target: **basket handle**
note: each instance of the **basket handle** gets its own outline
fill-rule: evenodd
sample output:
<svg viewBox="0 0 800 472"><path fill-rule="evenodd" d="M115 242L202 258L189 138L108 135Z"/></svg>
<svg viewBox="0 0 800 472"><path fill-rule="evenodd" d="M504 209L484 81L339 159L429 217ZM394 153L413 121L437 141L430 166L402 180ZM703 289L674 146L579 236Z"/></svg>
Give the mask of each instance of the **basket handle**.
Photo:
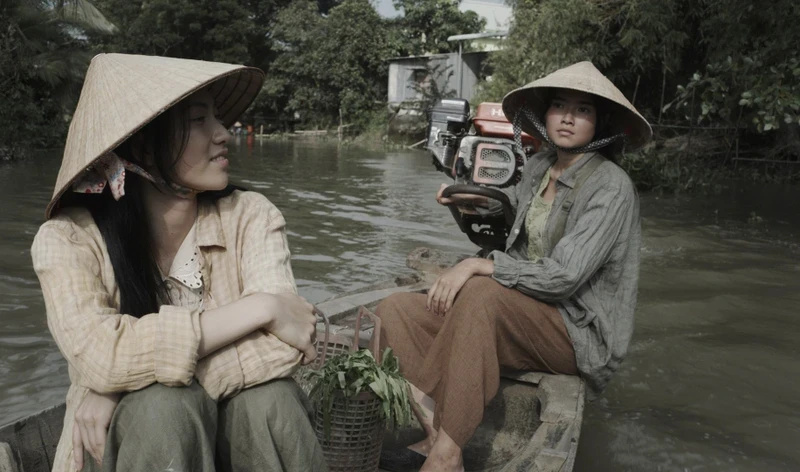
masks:
<svg viewBox="0 0 800 472"><path fill-rule="evenodd" d="M319 366L323 366L325 362L327 356L328 344L330 332L330 324L328 316L314 305L313 309L313 313L321 317L324 323L325 331L323 342L323 347L321 357L318 364ZM319 343L319 339L315 342Z"/></svg>
<svg viewBox="0 0 800 472"><path fill-rule="evenodd" d="M372 353L376 363L381 363L380 338L381 322L380 318L364 306L360 306L355 325L354 338L354 342L351 346L351 352L354 352L358 350L358 345L361 320L364 315L370 318L374 324L373 334L368 347Z"/></svg>

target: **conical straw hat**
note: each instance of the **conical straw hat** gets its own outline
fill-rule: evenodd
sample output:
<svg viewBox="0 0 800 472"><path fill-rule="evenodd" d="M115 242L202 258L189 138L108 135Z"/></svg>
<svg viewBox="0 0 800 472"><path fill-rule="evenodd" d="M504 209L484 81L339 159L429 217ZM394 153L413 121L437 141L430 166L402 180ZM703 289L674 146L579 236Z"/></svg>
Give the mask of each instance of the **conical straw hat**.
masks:
<svg viewBox="0 0 800 472"><path fill-rule="evenodd" d="M163 57L120 54L101 54L93 58L87 72L77 107L70 126L61 166L52 198L47 207L45 217L49 219L59 199L90 166L156 117L189 95L209 85L224 126L228 129L254 100L260 90L264 80L264 74L260 69L238 65Z"/></svg>
<svg viewBox="0 0 800 472"><path fill-rule="evenodd" d="M558 70L546 76L509 93L504 98L502 104L505 116L514 121L517 111L526 106L542 120L549 104L549 92L556 88L577 90L602 97L616 105L612 111L609 123L611 134L623 133L627 135L626 150L631 151L638 149L645 145L652 137L652 130L649 124L611 81L602 74L591 62L585 61ZM522 119L522 130L538 138L544 139L527 119Z"/></svg>

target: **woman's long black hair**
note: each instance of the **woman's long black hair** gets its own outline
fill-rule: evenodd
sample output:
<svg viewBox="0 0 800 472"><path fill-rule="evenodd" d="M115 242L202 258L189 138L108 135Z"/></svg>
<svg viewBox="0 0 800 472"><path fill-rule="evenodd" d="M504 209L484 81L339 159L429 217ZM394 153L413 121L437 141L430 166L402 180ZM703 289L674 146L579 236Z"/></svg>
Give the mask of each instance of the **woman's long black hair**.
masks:
<svg viewBox="0 0 800 472"><path fill-rule="evenodd" d="M69 193L62 198L61 206L81 206L87 208L97 225L106 245L120 294L120 312L137 317L159 311L159 306L170 303L170 298L161 278L157 263L156 252L151 225L147 216L143 196L143 186L151 184L146 180L133 172L125 172L125 195L118 201L114 200L107 185L101 195ZM152 155L160 175L169 183L173 175L176 162L186 146L188 138L188 108L179 104L160 115L115 149L118 156L147 169L141 156ZM203 193L197 198L214 201L229 194L239 187L229 185L225 190Z"/></svg>
<svg viewBox="0 0 800 472"><path fill-rule="evenodd" d="M610 101L610 100L591 94L595 105L597 120L593 141L595 141L609 137L620 132L619 130L614 130L610 124L613 114L621 112L621 106ZM622 139L619 139L596 151L612 162L617 163L617 157L622 153L625 143Z"/></svg>

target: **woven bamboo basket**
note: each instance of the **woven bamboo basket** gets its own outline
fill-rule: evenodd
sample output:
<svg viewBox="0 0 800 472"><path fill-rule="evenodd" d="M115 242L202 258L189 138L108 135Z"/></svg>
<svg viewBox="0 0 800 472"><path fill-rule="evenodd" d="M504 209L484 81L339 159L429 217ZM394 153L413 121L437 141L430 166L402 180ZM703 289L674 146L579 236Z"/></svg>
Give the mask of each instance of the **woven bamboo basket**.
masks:
<svg viewBox="0 0 800 472"><path fill-rule="evenodd" d="M323 412L318 408L314 415L314 428L317 438L321 445L330 472L373 472L377 471L386 428L386 419L383 417L381 399L371 391L364 391L353 397L335 396L330 414L330 436L326 438ZM363 315L371 318L374 324L374 330L369 348L377 362L380 362L380 319L362 306L357 317L353 339L339 335L330 335L327 317L320 312L326 324L325 336L317 344L319 362L314 367L320 368L328 358L347 351L354 352L358 349L358 335Z"/></svg>

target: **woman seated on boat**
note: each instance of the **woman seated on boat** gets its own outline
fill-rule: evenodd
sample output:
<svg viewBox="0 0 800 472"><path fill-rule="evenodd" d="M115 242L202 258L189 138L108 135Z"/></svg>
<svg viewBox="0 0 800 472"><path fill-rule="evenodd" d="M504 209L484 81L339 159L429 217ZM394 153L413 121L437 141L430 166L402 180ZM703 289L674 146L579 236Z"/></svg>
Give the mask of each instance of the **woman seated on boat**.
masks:
<svg viewBox="0 0 800 472"><path fill-rule="evenodd" d="M69 366L70 383L64 427L52 470L152 471L157 470L203 471L226 470L318 471L327 469L304 406L303 393L290 377L300 363L314 360L315 317L310 304L297 295L281 212L259 193L236 190L229 184L227 155L228 129L252 102L263 84L263 73L257 69L227 64L109 53L93 58L71 126L53 197L32 247L33 262L44 293L49 328Z"/></svg>
<svg viewBox="0 0 800 472"><path fill-rule="evenodd" d="M418 406L417 414L428 438L406 449L384 453L382 467L396 469L424 462L421 471L463 471L462 450L481 422L485 405L498 393L501 368L582 376L593 395L601 392L626 355L632 332L639 271L640 231L638 196L628 175L610 160L624 144L629 151L643 146L653 134L648 123L605 76L587 61L560 70L508 94L503 101L504 114L515 122L518 144L520 129L543 140L547 149L534 155L526 164L521 181L507 193L517 214L504 251L492 251L487 258L468 258L440 275L427 294L397 294L385 300L377 309L383 323L382 342L394 348ZM568 199L573 201L559 240L557 223ZM442 204L468 201L443 198L441 188L436 199ZM590 173L578 184L584 171Z"/></svg>

